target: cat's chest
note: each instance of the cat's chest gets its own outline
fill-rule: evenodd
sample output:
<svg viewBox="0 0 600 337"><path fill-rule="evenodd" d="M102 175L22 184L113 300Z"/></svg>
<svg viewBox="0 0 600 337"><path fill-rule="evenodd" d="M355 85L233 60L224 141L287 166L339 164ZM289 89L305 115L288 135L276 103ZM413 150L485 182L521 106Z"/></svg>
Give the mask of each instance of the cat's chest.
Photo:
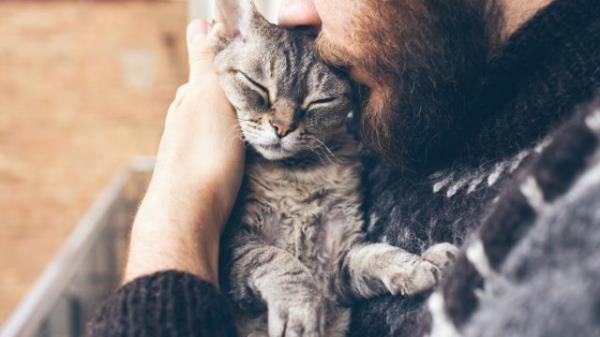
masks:
<svg viewBox="0 0 600 337"><path fill-rule="evenodd" d="M341 237L345 227L360 226L360 172L357 166L340 167L334 166L304 171L293 171L259 166L250 168L247 177L248 191L245 203L245 210L242 219L245 225L255 228L268 243L288 251L307 263L314 260L320 252L325 252L323 245L337 239L330 237L333 233Z"/></svg>

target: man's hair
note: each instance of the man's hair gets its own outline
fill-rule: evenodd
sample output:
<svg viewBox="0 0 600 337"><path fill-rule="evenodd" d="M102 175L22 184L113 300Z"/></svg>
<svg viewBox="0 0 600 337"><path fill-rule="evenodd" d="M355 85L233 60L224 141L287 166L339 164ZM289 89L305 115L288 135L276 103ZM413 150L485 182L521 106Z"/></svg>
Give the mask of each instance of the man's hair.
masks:
<svg viewBox="0 0 600 337"><path fill-rule="evenodd" d="M478 87L483 69L499 39L502 16L495 0L414 0L396 1L364 0L364 4L359 5L361 15L354 18L352 30L360 50L354 51L319 37L318 46L323 58L334 63L355 65L365 70L377 81L378 87L369 93L359 118L359 126L364 143L392 165L412 170L430 169L449 157L460 146L460 140L471 122L468 115L469 104Z"/></svg>

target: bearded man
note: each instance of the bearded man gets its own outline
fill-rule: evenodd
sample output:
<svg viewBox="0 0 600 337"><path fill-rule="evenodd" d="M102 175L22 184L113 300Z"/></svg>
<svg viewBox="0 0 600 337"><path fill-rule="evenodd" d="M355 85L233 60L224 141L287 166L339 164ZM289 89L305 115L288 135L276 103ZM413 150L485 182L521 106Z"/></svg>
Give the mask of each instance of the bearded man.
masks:
<svg viewBox="0 0 600 337"><path fill-rule="evenodd" d="M594 336L600 331L598 312L600 300L600 257L596 251L600 242L600 102L593 99L600 86L600 6L596 0L325 0L283 0L279 16L279 24L318 32L317 48L326 62L349 69L352 78L363 86L363 109L355 117L365 149L368 234L371 241L384 241L418 254L437 242L453 242L464 247L453 269L434 292L413 297L381 297L355 305L350 336ZM198 103L233 114L218 84L198 22L188 29L191 65L190 82L170 110L158 156L157 170L134 224L125 285L107 301L89 326L91 336L171 335L234 336L229 309L215 287L219 236L239 187L244 154L239 143L231 141L218 153L210 148L223 148L222 137L234 122L222 114L198 112ZM210 153L211 162L195 157L191 153ZM303 336L302 332L290 331L285 336ZM202 142L190 141L201 134Z"/></svg>

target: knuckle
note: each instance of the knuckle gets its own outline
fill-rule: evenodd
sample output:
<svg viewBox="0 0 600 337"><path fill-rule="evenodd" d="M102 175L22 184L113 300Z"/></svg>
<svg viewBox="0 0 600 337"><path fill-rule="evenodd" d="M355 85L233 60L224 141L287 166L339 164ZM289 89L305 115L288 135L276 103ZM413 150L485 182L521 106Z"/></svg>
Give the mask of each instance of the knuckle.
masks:
<svg viewBox="0 0 600 337"><path fill-rule="evenodd" d="M213 57L212 53L211 53L207 51L203 51L195 54L190 59L190 63L193 65L200 65L204 66L212 64Z"/></svg>
<svg viewBox="0 0 600 337"><path fill-rule="evenodd" d="M199 62L212 62L213 58L214 58L214 54L212 50L208 45L207 43L202 43L204 44L195 45L190 47L190 63Z"/></svg>

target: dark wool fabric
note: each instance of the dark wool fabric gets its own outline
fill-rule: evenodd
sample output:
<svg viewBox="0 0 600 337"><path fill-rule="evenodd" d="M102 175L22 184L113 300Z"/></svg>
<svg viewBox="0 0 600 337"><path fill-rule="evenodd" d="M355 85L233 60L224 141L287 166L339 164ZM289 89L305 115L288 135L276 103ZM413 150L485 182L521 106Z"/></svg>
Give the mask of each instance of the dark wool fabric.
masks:
<svg viewBox="0 0 600 337"><path fill-rule="evenodd" d="M532 227L550 212L559 213L573 210L563 209L563 199L568 198L577 190L574 186L583 176L600 176L599 166L600 162L600 126L594 126L594 122L600 124L600 102L596 101L591 104L584 106L571 118L550 136L551 140L544 150L532 155L533 160L523 168L498 197L491 212L485 216L468 246L472 248L477 241L484 249L476 256L460 255L457 260L455 274L451 273L441 287L446 310L445 315L458 327L464 326L479 308L479 298L475 293L492 287L500 277L504 283L520 282L518 278L509 275L503 268L508 258L517 259L527 259L529 254L516 254L515 249L520 243L539 236L540 231L532 231ZM556 244L557 248L542 259L547 260L562 256L566 263L555 268L559 273L568 274L566 269L581 262L581 259L568 258L569 242L564 245ZM553 319L561 320L560 309L546 299L544 303L554 315ZM588 250L582 244L581 255L589 255L591 259L597 259L596 250ZM471 263L477 263L481 266L481 262L488 262L488 270L477 268ZM572 222L567 222L559 225L564 228L571 228ZM475 277L479 282L463 278L464 274ZM586 188L593 188L593 180L588 180ZM532 299L543 298L537 294L532 291ZM549 270L540 270L537 274L550 274ZM598 205L590 204L586 206L596 210ZM531 326L545 324L542 322L531 322ZM589 293L590 297L600 295L600 293ZM572 218L573 223L581 219ZM539 265L544 265L540 259ZM564 321L565 326L569 323Z"/></svg>
<svg viewBox="0 0 600 337"><path fill-rule="evenodd" d="M490 61L479 92L473 103L471 124L462 149L444 169L433 171L424 171L411 176L403 172L397 172L377 163L369 163L367 216L370 239L374 241L385 241L419 254L433 243L449 241L461 245L469 232L481 225L485 216L494 211L496 199L532 158L533 148L551 132L573 115L577 106L591 100L600 86L600 5L597 0L555 0L512 36L502 49ZM353 314L351 336L419 336L411 328L422 316L423 298L382 297L357 304ZM451 292L445 306L457 323L464 323L472 313L461 309L477 310L475 292L460 288L467 284L480 286L484 281L473 269L457 266L446 290ZM523 233L518 231L522 220L534 217L530 207L522 206L517 213L507 216L508 224L501 229L505 231L514 230L512 238L503 237L496 243L493 238L486 238L497 250L488 252L491 263L497 263L496 255L502 256ZM525 157L517 170L499 169L519 153L524 153ZM435 183L449 178L449 183L436 193L432 190ZM491 187L487 179L497 169L502 173ZM469 184L481 178L486 178L469 193ZM452 186L459 186L463 180L465 185L452 194L450 190Z"/></svg>
<svg viewBox="0 0 600 337"><path fill-rule="evenodd" d="M100 308L93 319L87 326L87 335L112 337L145 336L161 337L172 336L222 337L236 337L232 312L227 303L225 296L221 295L212 284L203 281L192 275L173 271L165 271L134 280L113 294Z"/></svg>
<svg viewBox="0 0 600 337"><path fill-rule="evenodd" d="M553 201L569 187L561 182L572 180L584 157L573 158L573 153L584 152L595 142L585 130L577 131L578 123L568 129L574 131L564 144L550 144L550 156L533 149L575 114L578 105L591 101L600 84L600 3L596 0L556 0L519 30L489 62L478 92L473 99L463 145L443 167L411 174L392 170L365 155L367 196L366 215L369 240L384 241L418 254L434 243L448 241L461 245L475 228L486 227L479 237L485 243L490 265L497 270L516 243L530 228L536 214L521 194L510 194L518 179L530 170L537 169L537 178L547 201ZM176 272L164 272L136 280L121 289L105 302L89 325L89 336L234 336L231 309L214 287L192 276ZM427 335L432 317L423 307L429 293L409 298L385 296L355 304L349 336L353 337L412 336ZM481 287L485 281L466 259L461 258L443 286L445 308L453 322L460 325L469 320L478 308L478 299L473 290ZM501 221L489 221L495 215L506 217Z"/></svg>

